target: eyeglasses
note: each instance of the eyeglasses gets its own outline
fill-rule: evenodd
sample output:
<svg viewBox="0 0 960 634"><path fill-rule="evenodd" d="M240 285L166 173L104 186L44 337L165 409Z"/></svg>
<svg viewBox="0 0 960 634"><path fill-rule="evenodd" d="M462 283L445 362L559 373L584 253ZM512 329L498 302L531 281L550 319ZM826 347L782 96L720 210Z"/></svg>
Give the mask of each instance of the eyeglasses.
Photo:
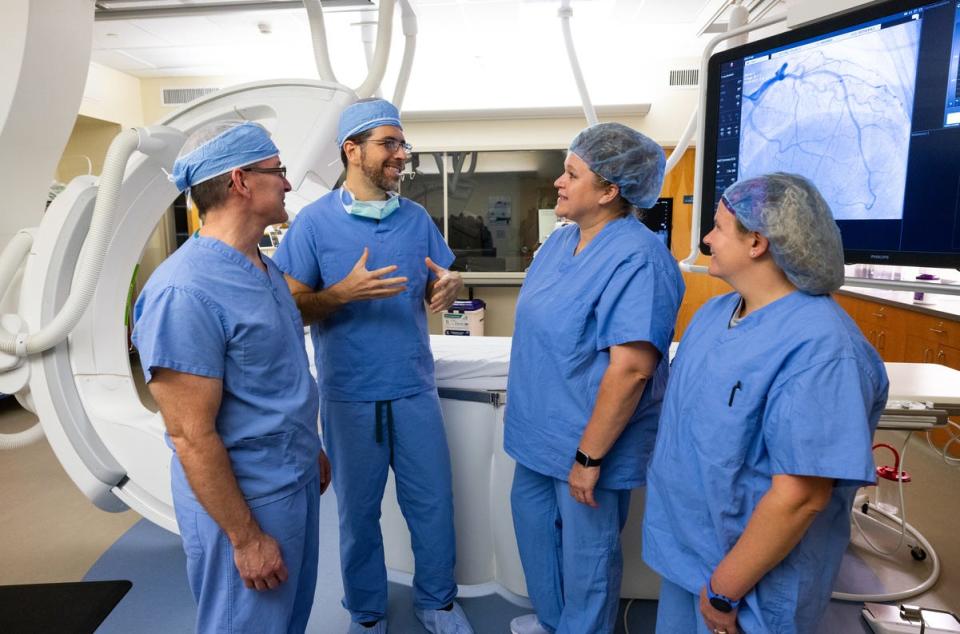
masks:
<svg viewBox="0 0 960 634"><path fill-rule="evenodd" d="M281 176L281 178L286 178L287 168L286 166L281 166L277 167L263 168L252 167L242 168L241 171L247 172L251 172L269 174L277 174Z"/></svg>
<svg viewBox="0 0 960 634"><path fill-rule="evenodd" d="M407 153L412 152L413 146L407 142L393 138L387 138L383 139L370 139L366 142L374 143L382 146L391 154L396 153L398 149L402 148Z"/></svg>

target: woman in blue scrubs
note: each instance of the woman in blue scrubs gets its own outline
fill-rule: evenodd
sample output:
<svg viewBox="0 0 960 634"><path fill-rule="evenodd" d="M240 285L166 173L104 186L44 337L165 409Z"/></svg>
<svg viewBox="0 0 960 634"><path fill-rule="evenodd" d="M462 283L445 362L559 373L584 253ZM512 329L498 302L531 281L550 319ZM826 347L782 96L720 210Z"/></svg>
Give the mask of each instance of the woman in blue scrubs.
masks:
<svg viewBox="0 0 960 634"><path fill-rule="evenodd" d="M802 177L779 173L734 183L721 197L713 230L704 238L713 253L708 273L729 283L735 292L712 299L698 311L684 335L672 368L655 449L649 472L643 539L645 561L663 576L657 619L657 634L726 633L813 634L826 607L849 538L851 501L858 487L875 482L871 438L886 401L888 383L882 361L830 294L843 283L843 253L839 231L828 206L814 186Z"/></svg>
<svg viewBox="0 0 960 634"><path fill-rule="evenodd" d="M609 122L585 129L574 139L558 180L557 215L573 223L556 230L537 252L519 295L512 347L505 426L505 451L517 461L511 497L515 530L529 595L536 612L513 620L512 634L601 634L614 631L622 571L620 532L626 520L631 489L643 485L648 458L653 446L668 369L668 351L684 287L678 267L665 245L637 219L636 210L652 207L661 189L665 162L662 149L650 139L626 126Z"/></svg>

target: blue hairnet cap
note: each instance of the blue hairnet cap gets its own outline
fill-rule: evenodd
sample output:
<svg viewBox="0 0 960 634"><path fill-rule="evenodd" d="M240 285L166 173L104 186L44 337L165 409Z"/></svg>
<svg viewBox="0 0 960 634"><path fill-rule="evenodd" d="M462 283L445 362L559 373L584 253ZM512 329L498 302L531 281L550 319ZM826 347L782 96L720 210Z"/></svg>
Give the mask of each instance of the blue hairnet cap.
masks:
<svg viewBox="0 0 960 634"><path fill-rule="evenodd" d="M259 124L247 121L220 121L200 128L188 137L178 157L174 163L170 179L181 192L195 185L230 171L235 168L246 166L280 154L277 146L273 143L267 130Z"/></svg>
<svg viewBox="0 0 960 634"><path fill-rule="evenodd" d="M341 148L347 139L365 131L380 126L393 126L402 129L399 111L391 102L381 99L365 99L357 102L346 108L341 114L339 121L337 143Z"/></svg>
<svg viewBox="0 0 960 634"><path fill-rule="evenodd" d="M662 187L666 159L662 148L650 138L624 125L617 123L601 123L582 130L571 143L569 150L583 160L591 170L619 188L621 196L631 204L640 209L649 209L656 201Z"/></svg>
<svg viewBox="0 0 960 634"><path fill-rule="evenodd" d="M757 232L769 239L771 255L778 266L796 288L810 295L826 294L837 290L844 282L844 259L841 235L828 204L813 184L802 176L784 173L774 173L740 181L730 186L720 199L747 230Z"/></svg>

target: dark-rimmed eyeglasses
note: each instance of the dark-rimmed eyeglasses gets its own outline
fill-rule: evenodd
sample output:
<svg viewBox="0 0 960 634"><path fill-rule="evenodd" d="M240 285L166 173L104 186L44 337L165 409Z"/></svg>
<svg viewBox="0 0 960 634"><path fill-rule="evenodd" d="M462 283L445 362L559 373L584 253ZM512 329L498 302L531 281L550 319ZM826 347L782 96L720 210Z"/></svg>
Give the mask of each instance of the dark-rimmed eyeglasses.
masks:
<svg viewBox="0 0 960 634"><path fill-rule="evenodd" d="M242 168L241 171L269 174L277 174L286 179L287 167L285 166L280 166L278 167L272 167L264 168L252 167Z"/></svg>
<svg viewBox="0 0 960 634"><path fill-rule="evenodd" d="M398 149L402 149L407 153L412 152L413 146L405 141L393 138L387 138L383 139L368 139L366 142L374 143L380 145L391 154L396 153Z"/></svg>

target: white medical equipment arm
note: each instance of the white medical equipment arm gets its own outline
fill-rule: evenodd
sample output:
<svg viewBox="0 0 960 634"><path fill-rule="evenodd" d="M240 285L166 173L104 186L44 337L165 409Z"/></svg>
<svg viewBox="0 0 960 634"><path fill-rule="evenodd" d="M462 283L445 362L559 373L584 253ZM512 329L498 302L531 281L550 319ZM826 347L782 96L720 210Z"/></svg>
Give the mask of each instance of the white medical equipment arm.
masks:
<svg viewBox="0 0 960 634"><path fill-rule="evenodd" d="M386 68L392 37L393 14L396 0L382 0L379 7L375 53L369 67L367 77L355 91L360 99L372 96L382 83ZM304 0L304 5L307 11L310 24L315 58L318 72L322 80L336 82L330 59L320 0ZM416 32L414 17L414 38Z"/></svg>
<svg viewBox="0 0 960 634"><path fill-rule="evenodd" d="M561 0L561 6L558 13L570 64L581 99L588 126L597 125L598 119L591 100L575 50L571 32L570 21L573 12L569 0Z"/></svg>
<svg viewBox="0 0 960 634"><path fill-rule="evenodd" d="M126 130L116 137L109 148L98 187L96 206L77 268L78 272L66 301L50 322L34 332L12 334L0 326L0 351L20 358L48 350L65 339L76 325L87 307L96 287L103 264L104 253L113 233L114 214L125 167L130 156L140 148L140 134L134 130ZM19 239L10 244L4 252L3 265L0 269L0 295L6 292L13 273L29 250L25 247L32 245L32 240ZM12 251L11 257L6 257L8 251ZM21 232L18 237L29 235ZM14 362L3 366L12 367Z"/></svg>
<svg viewBox="0 0 960 634"><path fill-rule="evenodd" d="M402 111L402 106L411 71L416 49L416 41L418 30L418 23L416 14L410 0L397 0L401 3L402 29L404 36L404 51L392 101L397 108Z"/></svg>

